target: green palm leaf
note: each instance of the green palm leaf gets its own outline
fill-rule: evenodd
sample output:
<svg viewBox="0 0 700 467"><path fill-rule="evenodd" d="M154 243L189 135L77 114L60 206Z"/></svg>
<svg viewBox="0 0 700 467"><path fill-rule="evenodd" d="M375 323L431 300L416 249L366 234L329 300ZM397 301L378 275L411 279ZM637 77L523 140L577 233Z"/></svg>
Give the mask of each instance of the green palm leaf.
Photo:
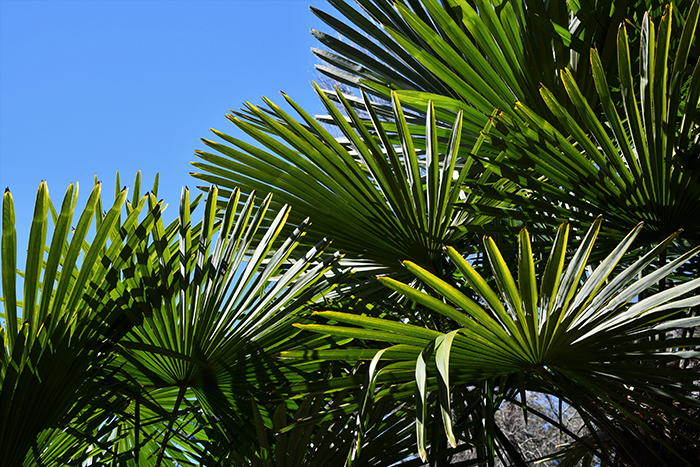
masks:
<svg viewBox="0 0 700 467"><path fill-rule="evenodd" d="M133 310L136 299L125 289L117 300L111 293L120 287L119 280L134 251L144 244L160 210L160 204L144 210L145 196L129 207L130 213L122 220L120 214L126 201L127 190L118 192L114 204L104 215L95 209L101 205L101 185L96 184L72 232L71 227L78 191L73 185L68 188L59 213L55 214L50 246L46 245L49 211L54 212L45 182L39 186L30 235L24 279L23 301L17 301L16 248L13 199L9 191L5 192L3 203L2 266L4 318L7 328L2 331L0 386L0 447L5 465L35 465L51 459L58 463L83 458L91 452L88 441L74 432L63 432L62 426L83 409L93 403L100 393L101 366L111 358L115 343L139 318ZM91 243L86 240L93 216L100 219Z"/></svg>
<svg viewBox="0 0 700 467"><path fill-rule="evenodd" d="M450 102L449 107L462 108L465 116L463 141L470 147L473 143L479 127L483 127L489 114L496 108L510 114L516 101L523 102L558 128L558 123L538 91L541 84L550 89L561 103L566 95L565 85L558 71L565 67L572 69L587 101L593 105L597 99L589 59L591 47L596 46L601 54L604 73L608 76L614 73L615 33L624 18L641 17L648 8L656 19L663 10L646 2L555 2L541 3L465 1L461 0L382 1L356 0L356 7L343 0L332 0L331 3L347 22L315 8L311 10L337 34L311 32L328 50L312 49L327 65L316 66L320 72L345 85L371 93L388 100L393 89L405 104L422 113L429 100ZM687 9L685 2L677 2L680 9ZM630 38L636 43L640 36Z"/></svg>
<svg viewBox="0 0 700 467"><path fill-rule="evenodd" d="M149 313L120 343L122 359L116 362L120 374L129 375L138 388L142 401L140 410L141 429L129 421L130 436L153 437L159 444L159 452L150 461L159 466L188 443L196 446L187 456L194 463L216 463L234 451L248 455L256 441L249 430L255 414L251 409L250 399L267 401L266 393L275 385L304 378L304 374L283 367L270 355L298 341L291 323L307 303L330 286L328 274L340 258L339 254L321 256L330 242L324 239L291 263L287 261L308 227L308 220L299 225L283 243L276 242L291 211L285 207L273 215L271 223L264 221L273 197L269 196L256 208L254 192L239 206L240 190L235 190L221 212L217 208L218 190L213 186L207 198L202 222L191 228L189 193L183 189L179 219L166 228L160 219L153 231L154 241L145 260L136 265L133 280L143 292ZM272 413L262 412L264 426L272 428ZM221 458L212 458L207 452L221 450ZM136 400L132 398L128 410L134 412ZM143 424L143 419L152 419L151 424ZM307 367L306 371L314 372L317 368Z"/></svg>
<svg viewBox="0 0 700 467"><path fill-rule="evenodd" d="M353 399L345 390L328 397L323 394L304 397L293 415L293 421L289 421L287 406L283 403L278 405L273 414L274 443L269 442L267 431L257 406L253 405L259 448L253 455L242 456L235 452L233 466L318 467L326 465L370 465L385 465L403 461L412 457L413 437L410 418L404 410L388 407L384 404L362 410L362 421L354 419L350 416L355 405L349 402ZM364 438L356 439L358 422L363 425ZM353 446L358 442L362 449L355 450ZM317 415L325 408L327 412L322 416ZM333 413L333 417L327 417L329 411ZM392 410L392 415L385 415ZM386 449L391 444L392 450Z"/></svg>
<svg viewBox="0 0 700 467"><path fill-rule="evenodd" d="M638 240L646 244L660 241L681 228L695 243L700 229L700 168L695 162L699 150L697 112L700 93L700 70L689 58L698 29L700 5L696 1L682 18L670 5L656 32L648 14L642 20L639 59L642 75L635 85L626 25L618 33L618 66L621 89L619 93L614 92L615 83L606 78L598 51L590 52L594 80L603 112L600 118L587 103L577 80L568 69L562 72L569 104L575 107L574 111L565 110L560 99L543 86L541 94L563 128L561 132L525 104L518 103L515 109L517 117L500 115L490 134L504 143L506 158L535 177L545 175L546 183L524 180L522 170L517 176L522 188L519 194L527 199L532 208L527 217L530 222L549 222L546 216L562 217L558 207L575 198L570 216L581 222L601 214L606 217L605 229L611 237L623 238L625 232L641 221L647 226ZM516 176L504 164L492 161L485 164L508 178ZM472 191L487 198L491 196L475 186ZM670 50L669 43L678 44L675 50ZM683 27L675 27L675 17ZM512 211L504 209L498 216Z"/></svg>
<svg viewBox="0 0 700 467"><path fill-rule="evenodd" d="M684 459L683 449L692 440L661 414L666 413L685 424L699 425L695 414L700 404L690 393L698 390L694 372L657 364L697 356L700 340L668 332L693 325L697 320L677 317L679 311L700 304L700 298L690 292L700 287L700 278L639 300L637 296L700 252L700 247L688 252L654 273L638 278L639 274L674 238L670 238L631 266L610 277L641 230L641 226L632 231L594 270L585 269L602 222L599 218L584 237L571 260L565 265L562 258L569 239L567 224L561 226L540 284L532 268L529 236L525 230L520 235L520 255L517 280L490 237L485 238L486 250L498 288L494 290L452 247L446 252L479 296L479 302L472 301L463 292L412 262L403 264L438 293L436 297L390 278L380 278L381 283L460 325L456 330L444 333L388 320L333 313L319 313L337 323L332 325L308 324L299 327L318 333L375 340L390 345L382 358L396 361L385 368L389 369L404 362L415 367L415 380L410 374L395 372L383 380L393 384L415 381L418 451L422 458L427 459L426 409L431 406L430 394L436 388L447 440L456 445L453 420L457 388L492 384L490 391L510 399L522 393L520 404L527 405L524 394L530 390L552 394L575 406L593 434L596 456L608 463L611 459L655 457L662 465L670 465L668 459ZM483 443L493 443L497 436L492 421L481 420L487 412L466 412L487 435ZM673 434L666 436L658 432L646 432L640 418L650 418ZM315 352L315 358L333 358L333 350ZM460 434L461 439L477 442L475 431L470 435ZM652 339L661 330L668 340ZM484 446L486 455L494 456L493 447ZM647 446L639 445L642 435L648 437ZM392 353L399 345L406 350Z"/></svg>
<svg viewBox="0 0 700 467"><path fill-rule="evenodd" d="M365 94L365 107L370 122L364 123L343 95L336 95L349 117L348 121L327 97L317 89L320 97L345 137L346 144L341 144L291 100L287 99L303 119L304 126L267 100L269 110L248 106L248 113L228 117L233 123L268 149L262 150L219 132L218 136L237 148L205 140L206 144L220 154L197 152L202 161L193 163L201 172L193 175L205 181L218 184L224 193L236 185L248 190L268 190L276 194L271 206L287 203L296 207L290 218L296 222L303 212L314 220L314 229L307 243L313 243L322 234L334 238L334 246L349 254L344 264L358 268L357 276L401 273L400 259L409 258L431 270L439 270L442 254L441 243L458 243L465 236L454 229L467 223L479 225L489 221L487 216L467 216L453 207L462 195L460 185L470 173L471 159L458 163L462 119L458 118L446 139L438 137L434 105L428 104L424 134L414 135L403 112L398 96L393 94L392 110L395 126L389 133ZM481 183L491 182L490 172L480 178ZM477 151L484 138L480 138L473 150Z"/></svg>

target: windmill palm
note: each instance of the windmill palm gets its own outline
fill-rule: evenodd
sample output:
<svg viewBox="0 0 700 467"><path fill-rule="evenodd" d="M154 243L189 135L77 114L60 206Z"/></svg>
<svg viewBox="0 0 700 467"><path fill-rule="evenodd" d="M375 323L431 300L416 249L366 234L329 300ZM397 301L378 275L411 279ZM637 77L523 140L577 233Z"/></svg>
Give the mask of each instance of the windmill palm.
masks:
<svg viewBox="0 0 700 467"><path fill-rule="evenodd" d="M270 195L256 209L254 193L238 213L238 190L225 206L222 222L216 223L217 190L213 187L206 202L204 220L192 228L190 215L200 198L191 203L185 189L178 220L165 227L153 191L138 199L140 180L137 176L133 203L126 203L126 191L118 192L114 206L101 217L100 185L96 185L71 237L69 232L77 194L71 185L56 219L50 248L44 247L49 209L54 212L45 183L40 185L24 275L24 301L17 301L13 202L9 191L4 197L2 246L4 303L7 328L3 329L0 444L7 465L77 465L84 461L130 465L161 465L164 461L187 465L214 465L225 460L235 452L253 453L258 442L251 434L255 425L253 413L261 413L268 430L274 425L265 405L269 389L284 383L318 377L323 367L311 364L289 370L272 356L275 352L305 341L291 325L308 302L329 289L339 254L320 257L330 242L325 239L291 263L289 257L308 227L308 220L297 227L281 245L275 241L283 230L290 208L281 209L270 223L265 221ZM93 216L99 220L92 243L85 241ZM260 240L255 237L258 230L265 230ZM251 409L251 400L262 407ZM120 219L125 205L127 217Z"/></svg>
<svg viewBox="0 0 700 467"><path fill-rule="evenodd" d="M335 138L287 97L301 118L300 122L268 101L266 107L250 106L228 118L267 149L260 149L218 131L225 144L205 141L217 154L199 151L198 178L221 186L209 189L203 221L192 228L190 194L184 190L177 221L165 226L154 194L139 198L138 178L131 205L122 191L104 216L97 186L71 236L75 194L69 188L46 249L47 214L52 208L45 185L40 187L28 251L23 301L17 300L12 196L6 192L3 209L2 264L4 315L0 401L0 449L9 465L108 463L124 465L272 465L314 465L346 459L351 442L350 463L377 465L401 461L414 446L422 459L445 463L453 453L474 448L479 462L492 463L498 453L518 466L529 462L499 430L493 414L506 399L547 420L527 399L532 391L552 395L576 408L588 426L587 434L568 433L577 442L557 455L572 463L595 454L605 463L637 463L644 455L668 466L693 460L698 411L696 373L673 367L680 359L698 356L699 339L669 332L698 326L698 318L677 313L699 304L696 277L634 303L634 299L698 252L692 249L633 283L683 226L693 237L698 231L697 103L700 92L696 38L699 3L663 17L657 33L652 22L663 10L653 8L637 32L623 27L616 39L612 33L625 16L633 21L645 2L587 4L407 1L358 1L371 20L339 0L331 2L369 38L317 10L323 20L359 45L359 49L315 33L333 52L316 52L338 69L323 68L331 76L365 91L360 97L316 89L343 138ZM475 231L511 232L513 225L527 221L531 233L561 216L589 223L606 207L606 229L619 244L607 258L592 249L601 220L581 240L565 272L568 227L559 230L539 288L528 231L520 235L517 284L493 239L484 245L497 290L465 260ZM335 310L316 314L331 321L321 325L304 311L327 295L341 265L355 266L362 280L378 275L399 300L369 302L366 315ZM630 266L620 258L636 243L663 242ZM639 79L630 58L628 42L639 43ZM275 242L288 220L299 225L280 246ZM330 241L349 254L321 257ZM583 273L589 256L603 259L593 272ZM85 242L93 214L97 220L95 241ZM346 294L337 294L335 307L353 308ZM255 208L255 190L275 193ZM386 447L388 437L402 440L395 450ZM357 282L346 282L342 292L357 291ZM415 399L415 420L405 416ZM639 81L640 104L635 101L634 82ZM620 98L611 88L620 78ZM408 441L414 422L418 436Z"/></svg>
<svg viewBox="0 0 700 467"><path fill-rule="evenodd" d="M315 8L318 16L359 46L355 49L324 34L315 33L326 45L345 55L315 51L340 69L339 75L327 68L321 68L334 78L386 99L386 104L328 91L321 97L330 115L320 120L336 125L344 136L337 141L285 96L302 118L300 124L267 100L268 108L249 105L244 112L234 112L228 119L267 148L263 151L220 132L215 134L238 148L203 140L221 155L200 151L195 177L229 190L235 186L274 192L279 203L288 202L295 206L295 216L311 215L318 235L331 235L342 249L386 268L395 268L398 261L409 258L426 265L440 257L440 242L454 243L459 234L447 233L445 229L468 223L476 228L491 219L487 216L445 218L424 209L454 202L455 187L464 180L470 167L469 150L496 156L498 150L479 136L496 107L509 112L518 99L538 104L543 112L550 112L536 91L540 82L561 84L556 72L563 64L585 62L565 48L554 24L569 24L569 10L553 5L546 13L508 4L498 13L488 1L449 7L433 2L357 2L366 15L342 1L330 2L357 27L357 31ZM452 165L462 173L459 180L434 181L438 172L419 163L427 147L433 164L445 157L444 170ZM537 67L540 50L553 51L542 70ZM533 38L528 42L511 29L518 23ZM442 183L438 199L429 189L424 196L422 187ZM463 147L460 160L455 147L449 155L445 148L450 140ZM554 18L548 28L535 27L535 18ZM590 42L605 32L589 35L576 31ZM330 102L339 102L349 121ZM352 222L353 228L337 228L340 223ZM357 242L358 234L372 241ZM588 47L579 46L580 51L587 56ZM403 112L406 105L418 112ZM356 111L367 112L364 121ZM422 184L423 171L430 175ZM363 265L376 271L376 264ZM353 70L357 76L346 78ZM608 24L600 19L595 25ZM278 138L289 146L280 146ZM435 232L430 222L441 231Z"/></svg>
<svg viewBox="0 0 700 467"><path fill-rule="evenodd" d="M224 194L232 187L239 186L244 190L269 190L281 202L295 206L294 222L303 214L314 219L314 229L308 241L312 243L322 234L334 238L334 246L348 254L342 264L355 267L359 278L373 277L377 274L404 274L398 262L407 257L433 271L441 270L443 258L441 247L443 243L458 243L469 235L456 229L463 224L478 226L491 220L488 216L465 216L462 210L454 209L455 203L463 196L460 185L469 176L476 176L480 183L494 183L489 172L472 174L470 157L460 160L461 113L450 131L438 131L433 105L429 102L424 126L417 135L402 110L399 98L394 93L391 107L395 124L388 130L365 94L364 99L370 122L363 122L350 103L341 94L337 95L349 117L343 116L326 95L317 88L320 97L345 137L337 140L291 100L286 98L303 119L303 125L267 100L268 110L249 105L247 112L230 115L229 120L267 148L260 149L220 132L215 133L232 146L204 140L217 154L201 151L196 152L203 161L192 164L203 172L193 173L196 178L218 185ZM477 141L473 151L478 151L482 138ZM506 191L511 183L498 184Z"/></svg>
<svg viewBox="0 0 700 467"><path fill-rule="evenodd" d="M602 223L598 219L590 229L565 269L569 232L567 224L560 226L542 278L537 279L528 231L521 231L518 264L509 266L491 238L485 237L485 247L498 288L494 290L456 250L448 247L447 252L478 297L477 301L414 263L404 262L405 267L439 293L438 298L390 278L381 278L381 283L460 325L449 333L397 321L349 313L317 312L317 317L331 320L330 324L299 324L300 328L318 333L383 343L382 351L349 347L343 351L347 360L372 360L370 375L382 389L368 394L378 400L387 397L407 401L415 394L417 440L420 457L427 459L427 428L433 406L444 425L445 435L453 446L459 442L476 444L477 452L491 464L497 452L517 463L527 462L498 434L493 415L502 400L512 400L527 408L528 391L552 394L576 408L589 429L590 436L571 433L586 450L571 450L569 460L575 464L581 452L594 453L604 464L653 458L657 465L689 465L696 454L688 446L698 446L691 431L679 428L681 423L693 426L697 435L699 402L691 393L698 390L695 371L655 365L659 361L674 362L697 354L700 339L669 335L669 340L648 340L657 333L697 326L698 318L677 317L677 311L699 305L700 296L689 294L700 286L699 278L635 302L640 293L700 252L698 247L647 276L635 280L641 271L673 241L673 235L617 275L611 275L642 229L640 224L594 270L584 271ZM332 350L314 352L314 358L335 358ZM305 353L294 351L282 354L289 358L301 358ZM647 427L652 423L663 431L649 432ZM517 280L511 275L511 268L518 271ZM457 426L453 417L465 417Z"/></svg>
<svg viewBox="0 0 700 467"><path fill-rule="evenodd" d="M699 55L695 39L697 2L672 2L676 19L663 19L663 40L656 41L648 26L665 15L665 2L553 2L532 4L452 1L389 2L357 0L355 9L346 2L338 0L331 2L348 23L314 8L314 12L339 34L357 45L349 45L325 33L314 33L331 51L314 51L332 66L319 66L319 70L345 83L386 97L391 89L413 110L420 110L429 99L436 103L436 113L445 123L460 109L464 115L462 143L471 141L495 107L501 112L478 154L490 169L497 167L500 175L520 185L519 195L483 184L472 187L471 193L480 195L482 202L471 200L461 206L474 214L536 226L567 219L585 226L602 213L617 240L642 219L648 226L639 242L659 241L682 226L690 236L698 230L694 224L697 193L697 83L692 78ZM618 26L626 21L633 26L618 34ZM639 46L640 54L635 57L628 53ZM621 86L626 93L621 97L616 90ZM504 202L495 210L492 202L496 201ZM666 117L673 130L665 126ZM500 209L510 203L512 209Z"/></svg>
<svg viewBox="0 0 700 467"><path fill-rule="evenodd" d="M562 218L576 217L580 223L590 223L596 216L579 216L574 208L588 201L551 187L541 175L560 161L556 161L543 169L523 161L522 148L501 152L504 122L519 121L524 106L532 111L527 115L558 131L590 123L590 115L576 115L577 108L588 105L594 115L603 115L607 104L597 90L602 79L615 79L614 56L618 45L613 33L626 16L633 19L647 6L638 1L623 8L594 10L587 5L569 11L558 2L550 2L545 15L534 6L452 2L444 8L432 1L398 3L358 1L372 20L386 27L386 33L342 1L332 3L370 38L366 38L326 14L318 13L328 24L370 52L366 53L318 33L318 37L337 53L318 52L343 71L323 70L340 81L392 101L392 105L326 92L322 98L330 115L321 119L338 126L345 136L333 142L309 116L301 113L306 129L268 102L268 109L250 106L230 120L273 152L258 150L221 133L217 134L242 150L206 142L229 159L203 152L198 155L206 162L194 164L206 173L195 176L219 185L275 190L302 211L329 222L318 230L342 239L336 243L352 255L373 260L367 272L375 275L395 263L401 254L447 280L438 243L450 243L452 238L463 240L496 217L509 224L528 222L531 231ZM448 141L454 141L457 123L461 125L459 145L481 156L482 170L467 158L455 162L459 182L468 181L473 198L458 207L472 213L470 217L455 209L464 222L453 223L440 242L421 243L421 250L434 252L427 262L415 248L377 251L387 237L371 232L378 221L387 226L381 233L400 232L393 218L406 225L392 200L372 218L356 223L357 215L347 211L346 199L359 200L325 188L336 182L324 160L315 155L319 138L325 147L340 148L360 162L381 191L382 173L374 171L367 159L368 129L388 158L392 147L401 148L405 166L405 135L436 135L437 154L444 154L443 168L448 166ZM492 455L495 438L504 451L513 451L506 441L492 433L490 439L484 439L482 456ZM613 239L620 240L638 219L613 232ZM402 372L410 386L411 370L400 366L390 368L393 375ZM567 100L573 79L579 83L577 100ZM430 145L430 139L413 138L413 147L420 150ZM488 116L496 107L503 112L493 121L500 126L491 129ZM369 360L378 351L371 345L357 354ZM508 142L513 147L522 140L512 128ZM665 239L644 231L640 241ZM492 404L475 404L482 413L493 412ZM330 102L338 102L349 117L346 121ZM420 223L409 220L412 232L424 232ZM349 331L344 337L362 338L364 331ZM494 138L489 142L478 137L482 128ZM348 237L361 231L364 245ZM483 391L471 392L471 401L483 397ZM358 379L347 376L347 383L357 388ZM646 33L639 33L635 40L646 44ZM687 48L679 37L668 42ZM549 88L549 94L539 92L540 82ZM402 234L404 245L412 245L410 236ZM356 109L366 111L367 119L359 118ZM470 428L475 437L480 431L476 423ZM572 71L567 74L558 71L567 64ZM292 150L267 135L283 139ZM691 61L697 55L690 47L687 54ZM411 108L397 117L402 104ZM425 125L421 122L420 113L429 115ZM329 198L329 209L318 207ZM395 391L383 393L388 397L398 397ZM564 112L574 113L571 118L561 118ZM618 221L614 212L608 226ZM283 355L310 355L305 351ZM473 411L469 418L476 421L478 413ZM651 14L658 18L661 10L655 9ZM589 48L595 42L601 53ZM426 181L432 172L425 167ZM531 187L544 187L539 194ZM552 107L554 98L562 104ZM637 74L629 69L632 81ZM451 134L442 128L452 126ZM402 135L400 128L410 128Z"/></svg>
<svg viewBox="0 0 700 467"><path fill-rule="evenodd" d="M510 181L473 165L468 153L473 151L489 161L510 164L509 159L521 156L502 152L497 131L490 130L489 116L498 108L505 118L518 116L516 103L525 105L548 124L563 131L560 108L550 108L553 95L578 123L577 104L566 99L571 77L578 81L581 98L599 113L596 103L600 99L589 61L591 44L598 45L596 78L614 79L616 42L613 32L626 17L640 16L647 4L635 1L612 9L612 3L580 4L551 2L546 5L455 1L394 2L357 0L358 9L341 0L331 2L352 26L314 8L315 14L358 46L350 46L326 34L314 33L332 52L315 51L336 68L320 68L335 79L386 99L384 103L328 91L321 97L330 115L320 119L338 127L344 136L334 140L318 123L287 98L303 120L298 122L267 100L267 107L251 106L228 117L233 123L266 148L259 149L221 132L215 132L226 143L204 142L220 154L199 151L195 177L229 190L236 186L274 192L279 203L295 205L295 222L307 214L314 219L316 236L329 235L352 257L362 256L358 269L375 274L382 268L396 269L396 262L407 258L438 269L441 242L456 244L456 240L470 238L468 231L483 231L483 226L495 218L505 218L500 209L513 203L512 191L519 173L507 172ZM453 202L459 183L477 178L480 192L462 206L481 206L466 217L459 209L452 211L454 220L423 209L438 206ZM421 189L437 177L422 154L429 147L431 156L445 171L452 163L461 176L454 182L442 176L431 185L449 184L437 194ZM508 220L496 226L506 232L518 232L509 224L530 219L516 208L507 211ZM446 153L450 140L462 147L461 152ZM543 175L531 165L525 167L535 181ZM546 97L538 91L541 83L550 90ZM343 116L331 102L338 103L347 116ZM481 138L484 129L496 137ZM661 10L652 5L652 14L658 16ZM559 73L568 66L570 77ZM501 199L491 193L493 185ZM690 58L698 55L690 48Z"/></svg>
<svg viewBox="0 0 700 467"><path fill-rule="evenodd" d="M313 12L335 31L335 35L311 31L328 50L312 49L327 65L316 66L320 72L344 84L388 99L391 90L397 91L404 104L422 113L428 100L432 100L443 112L460 108L465 114L463 141L470 145L495 107L509 114L516 101L523 102L556 126L557 122L538 90L543 84L562 102L567 92L558 70L568 67L576 77L587 100L593 105L597 99L589 63L590 50L594 45L598 48L606 77L614 73L615 35L620 23L627 19L638 22L647 10L657 19L663 12L662 3L637 1L623 2L497 2L453 0L398 1L356 0L354 5L343 0L331 0L330 4L341 14L337 17L312 7ZM689 2L677 2L680 9L686 9Z"/></svg>
<svg viewBox="0 0 700 467"><path fill-rule="evenodd" d="M250 106L230 119L274 154L254 148L221 133L217 134L241 150L214 143L206 143L231 159L202 152L199 178L216 184L276 190L302 211L329 221L324 232L342 239L337 243L352 255L373 260L369 273L378 273L401 255L454 284L444 271L445 260L434 242L420 251L436 252L428 261L415 250L375 251L386 239L365 226L385 223L384 233L401 231L392 220L406 221L391 199L371 222L356 223L357 216L336 200L359 200L325 188L334 183L327 161L315 155L320 147L348 151L343 160L358 159L380 192L392 193L382 185L384 174L373 169L365 154L373 154L369 137L381 142L382 157L390 161L393 146L406 167L405 134L413 134L413 149L429 148L433 134L445 168L450 160L448 149L460 124L458 144L478 157L482 167L465 157L454 165L473 197L453 210L466 221L453 224L441 243L450 243L449 237L464 240L495 218L510 224L528 223L531 232L564 218L577 225L588 224L612 206L601 243L605 248L590 253L599 260L642 219L652 226L633 236L639 245L662 241L677 228L655 217L653 204L640 208L653 192L668 198L661 186L677 183L681 198L694 196L695 171L687 169L695 135L696 75L686 65L697 61L697 49L693 43L698 5L681 5L682 18L672 30L669 15L662 19L663 38L658 53L650 17L659 18L664 10L643 2L597 5L550 2L541 11L537 5L448 2L373 2L357 1L371 20L342 1L331 2L369 38L325 14L318 14L332 27L360 46L353 47L321 34L316 35L335 52L317 52L338 68L322 70L342 82L391 101L391 105L329 92L321 96L330 115L321 119L340 127L344 137L333 142L309 116L301 113L305 128L267 101L267 109ZM624 391L598 405L598 394L565 392L551 381L535 376L525 384L512 384L520 371L490 376L464 396L470 402L485 400L484 393L515 400L529 389L546 391L574 403L588 418L592 441L578 435L579 446L586 441L604 459L611 442L617 459L635 455L636 444L643 445L639 420L654 418L659 410L616 412L615 406L630 393ZM405 360L378 372L378 383L403 382L380 391L381 397L403 398L412 393L414 361L427 344L413 348L393 347L382 353L382 359L394 356ZM392 343L401 336L315 325L316 332L362 340L363 350L288 351L286 357L318 357L372 360L377 354L376 345L367 345L368 334ZM466 413L465 441L474 441L485 427L476 422L494 411L494 403L476 402ZM656 169L655 181L642 183L645 162L633 155L648 144L661 145L668 162L646 163ZM481 456L493 456L496 444L516 462L525 462L495 430L478 441ZM647 48L640 58L640 75L630 65L618 72L614 58L622 46ZM648 109L639 111L629 84L657 80L642 91ZM623 19L639 22L646 8L652 8L639 30L614 35ZM607 95L619 72L628 96L615 102ZM674 49L673 82L666 87L662 78L669 65L660 55ZM666 117L680 127L675 143L662 134ZM400 339L408 346L420 337L429 343L436 335L411 328L416 333ZM697 403L683 393L693 389L688 385L676 394L693 410ZM337 383L356 388L362 383L353 375ZM366 246L353 245L348 233L361 233ZM666 449L679 451L671 440L656 439ZM410 221L411 230L423 233L421 223ZM333 320L350 319L347 314L327 314ZM636 111L645 123L632 128ZM445 335L455 330L449 327L431 330ZM338 102L347 115L347 121L333 105ZM329 197L331 210L317 207ZM630 365L631 380L642 376ZM487 117L496 108L502 112L494 119ZM426 181L434 173L425 164ZM680 419L688 418L687 412L675 411ZM668 381L656 380L656 391ZM357 108L366 112L367 118L359 118ZM602 425L610 438L599 436ZM432 193L425 182L425 197ZM280 146L279 138L292 148ZM355 400L354 410L363 411ZM690 436L678 429L677 436ZM510 390L500 390L508 381ZM305 382L298 390L309 390ZM424 125L421 114L429 115ZM671 407L666 399L661 408Z"/></svg>

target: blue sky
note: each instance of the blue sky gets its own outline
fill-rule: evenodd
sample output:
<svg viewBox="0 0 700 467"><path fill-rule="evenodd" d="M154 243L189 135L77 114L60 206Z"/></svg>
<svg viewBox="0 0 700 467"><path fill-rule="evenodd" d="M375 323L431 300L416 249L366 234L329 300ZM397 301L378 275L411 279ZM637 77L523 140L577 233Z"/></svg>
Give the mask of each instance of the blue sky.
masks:
<svg viewBox="0 0 700 467"><path fill-rule="evenodd" d="M83 206L92 187L95 173L103 183L104 201L113 199L115 173L119 170L122 184L131 185L137 170L142 170L143 190L148 190L156 173L160 172L160 195L170 206L165 219L174 219L182 185L188 185L193 192L196 182L189 174L194 150L204 148L199 138L210 138L209 127L242 136L223 116L231 109L238 109L246 101L258 104L264 95L281 104L280 90L288 94L311 113L324 113L309 83L316 78L313 67L318 61L309 49L319 45L308 32L311 28L332 32L308 10L310 4L332 13L332 7L319 0L232 0L206 1L0 0L0 188L9 187L15 202L19 251L25 250L37 187L46 179L53 204L59 204L70 182L80 182L79 208Z"/></svg>

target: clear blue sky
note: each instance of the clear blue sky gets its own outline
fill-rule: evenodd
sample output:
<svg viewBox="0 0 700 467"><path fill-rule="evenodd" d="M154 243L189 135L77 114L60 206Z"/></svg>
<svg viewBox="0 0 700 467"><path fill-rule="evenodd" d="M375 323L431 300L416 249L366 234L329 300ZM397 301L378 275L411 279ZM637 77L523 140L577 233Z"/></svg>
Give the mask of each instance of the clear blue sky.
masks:
<svg viewBox="0 0 700 467"><path fill-rule="evenodd" d="M316 78L313 67L317 60L309 48L319 45L308 32L312 28L332 32L308 10L310 4L330 12L334 9L320 0L228 0L210 1L0 0L0 188L10 187L17 212L18 252L25 250L37 187L42 180L47 180L52 201L58 206L70 182L80 182L79 208L83 206L92 187L95 173L102 180L106 201L112 198L116 170L120 172L122 184L131 185L137 169L142 171L144 192L150 188L155 173L160 172L160 195L170 206L165 219L174 219L182 185L188 185L193 192L196 181L189 175L194 149L204 149L199 138L210 137L209 127L241 136L223 116L231 109L238 109L246 101L259 104L263 95L281 104L280 90L286 92L311 113L324 113L309 83Z"/></svg>

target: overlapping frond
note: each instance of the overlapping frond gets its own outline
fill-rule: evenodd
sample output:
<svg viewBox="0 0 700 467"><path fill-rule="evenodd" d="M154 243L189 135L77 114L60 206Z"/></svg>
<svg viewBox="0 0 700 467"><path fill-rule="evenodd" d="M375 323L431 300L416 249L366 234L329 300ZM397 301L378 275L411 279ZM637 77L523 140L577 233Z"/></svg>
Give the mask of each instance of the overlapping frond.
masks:
<svg viewBox="0 0 700 467"><path fill-rule="evenodd" d="M325 239L303 253L293 262L288 261L290 253L297 247L309 224L308 220L299 225L284 242L276 242L288 218L290 209L286 207L273 214L273 221L264 222L272 196L267 197L257 206L254 192L244 204L239 205L240 190L234 190L217 223L217 190L214 186L208 194L202 222L192 228L188 190L183 190L179 219L166 228L160 220L153 230L153 243L143 261L136 262L133 279L144 290L148 309L142 324L132 329L120 343L119 372L128 375L139 388L141 398L152 405L141 404L141 419L155 417L159 424L161 450L170 444L171 437L186 435L184 439L198 439L205 452L212 443L229 450L240 449L254 440L248 428L253 419L250 401L264 399L271 386L283 384L288 380L303 377L278 365L272 354L293 342L296 331L290 326L293 318L311 300L331 286L325 274L341 259L339 253L322 257L330 241ZM271 428L271 414L264 414L266 425ZM182 443L178 438L172 438L174 447ZM158 453L156 464L166 455Z"/></svg>
<svg viewBox="0 0 700 467"><path fill-rule="evenodd" d="M327 64L316 66L320 72L345 85L371 93L388 100L391 90L398 92L403 103L422 113L428 100L432 100L446 113L464 111L464 142L471 145L494 108L510 114L516 101L523 102L558 128L556 119L537 89L544 84L562 103L567 91L559 70L568 67L575 76L587 101L593 106L597 99L589 59L591 46L598 47L605 76L614 75L615 34L621 21L631 20L637 23L647 10L656 18L662 14L661 3L639 1L629 2L499 2L452 0L397 1L355 0L355 4L342 0L331 0L331 5L340 13L338 17L316 8L311 10L336 33L312 32L328 50L312 49ZM687 2L677 2L684 10ZM564 102L566 109L572 110L573 106Z"/></svg>
<svg viewBox="0 0 700 467"><path fill-rule="evenodd" d="M696 242L700 231L700 155L698 109L700 97L700 74L697 58L691 60L691 50L697 47L699 5L696 1L682 18L670 5L657 28L647 14L643 19L638 60L640 69L639 78L635 81L628 41L628 26L622 25L617 38L618 77L612 81L605 77L599 52L594 48L591 53L591 66L602 113L589 106L581 90L581 84L567 68L561 74L567 93L566 104L545 86L540 93L558 120L559 130L529 106L519 102L515 107L515 115L499 114L489 134L502 144L507 164L496 161L484 162L485 166L518 183L522 188L516 197L491 187L486 191L475 185L468 190L497 200L507 196L514 201L512 208L498 212L484 208L493 216L506 217L513 212L522 213L531 222L551 222L566 215L583 223L602 214L606 220L605 229L611 238L622 238L624 232L642 221L646 227L639 240L646 244L660 241L679 229ZM464 206L468 210L484 212L479 206ZM576 110L566 110L565 105L574 106Z"/></svg>
<svg viewBox="0 0 700 467"><path fill-rule="evenodd" d="M365 108L370 120L364 123L341 93L336 96L343 104L346 118L319 89L319 95L344 135L343 145L291 100L286 98L303 119L303 125L267 100L268 110L249 105L246 113L236 113L228 118L237 126L267 148L260 149L220 132L215 133L236 148L206 140L206 144L220 154L197 152L203 162L192 163L203 172L194 174L198 178L217 185L225 192L235 185L245 190L267 190L274 193L278 203L290 203L297 213L291 216L308 215L314 220L313 239L321 234L334 238L334 247L342 249L362 274L395 273L401 271L399 260L409 258L429 269L437 269L442 256L441 243L459 243L464 234L455 229L464 224L482 225L491 219L487 216L466 216L453 205L463 197L460 186L470 173L471 159L467 152L460 153L461 115L450 131L440 134L437 129L434 107L430 102L427 108L423 134L415 135L406 118L397 95L393 94L392 111L395 124L388 130L365 95ZM477 175L481 181L493 181L488 173ZM478 151L483 138L479 138L472 151Z"/></svg>

